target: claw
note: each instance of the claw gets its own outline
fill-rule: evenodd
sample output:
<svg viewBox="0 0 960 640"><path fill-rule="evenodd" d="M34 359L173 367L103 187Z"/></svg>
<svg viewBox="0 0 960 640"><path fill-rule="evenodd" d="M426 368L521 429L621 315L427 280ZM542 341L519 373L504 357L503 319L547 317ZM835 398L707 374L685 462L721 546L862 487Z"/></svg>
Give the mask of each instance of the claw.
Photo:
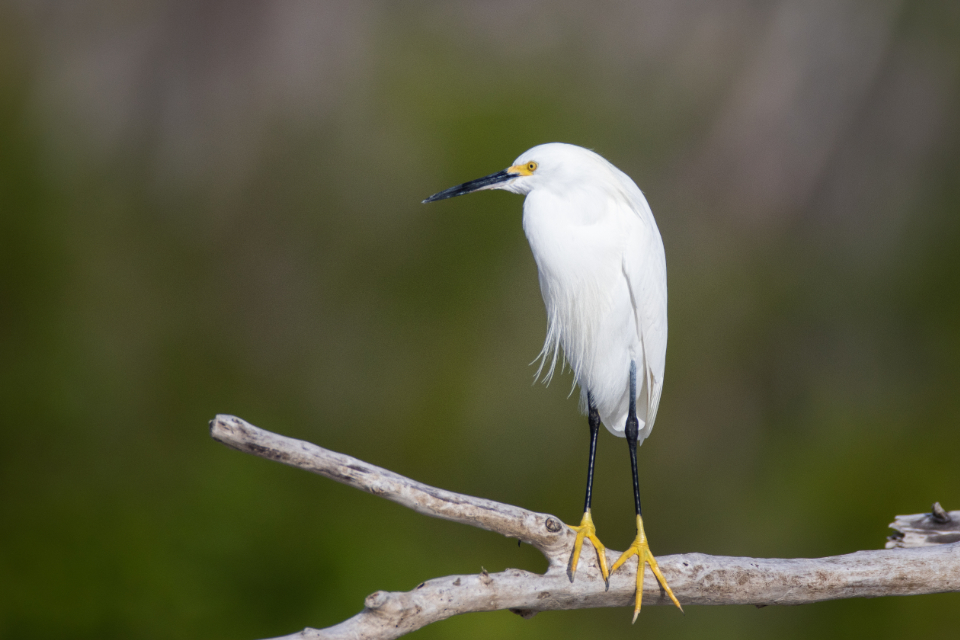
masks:
<svg viewBox="0 0 960 640"><path fill-rule="evenodd" d="M572 583L576 572L583 543L585 538L591 542L597 553L599 565L607 588L609 588L609 571L607 565L604 545L598 539L595 532L595 528L592 518L591 513L588 509L584 514L580 526L569 526L577 534L568 569L568 575Z"/></svg>
<svg viewBox="0 0 960 640"><path fill-rule="evenodd" d="M638 514L637 519L637 537L631 545L618 559L611 568L611 572L623 565L626 561L634 555L638 555L638 567L636 577L636 595L633 622L635 622L640 611L643 592L643 582L645 570L645 563L650 565L651 569L659 583L675 605L683 612L682 607L673 593L659 568L658 564L649 547L643 527L642 518Z"/></svg>

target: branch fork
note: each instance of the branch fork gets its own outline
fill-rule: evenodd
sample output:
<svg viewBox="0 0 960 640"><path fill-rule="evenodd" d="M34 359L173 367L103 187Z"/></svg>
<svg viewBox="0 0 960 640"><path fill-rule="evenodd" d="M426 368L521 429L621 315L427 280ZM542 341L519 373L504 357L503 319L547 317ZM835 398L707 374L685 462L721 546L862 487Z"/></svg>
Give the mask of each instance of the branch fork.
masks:
<svg viewBox="0 0 960 640"><path fill-rule="evenodd" d="M392 639L456 614L507 609L528 619L540 611L632 605L636 586L636 570L630 567L611 574L607 590L594 553L583 553L575 581L570 581L566 569L576 534L555 516L530 511L519 507L431 487L344 454L329 451L311 443L265 431L235 416L219 415L209 423L212 438L234 449L309 471L387 499L425 515L474 526L525 542L542 552L550 564L543 575L517 569L430 579L408 592L377 591L366 598L363 611L348 620L327 629L307 629L275 640ZM774 604L801 604L841 598L914 595L960 591L960 511L946 512L936 503L933 513L898 517L891 526L899 531L883 550L860 551L846 555L813 559L763 559L730 557L691 553L658 557L659 566L680 602L685 605ZM673 605L647 566L643 597L644 605Z"/></svg>

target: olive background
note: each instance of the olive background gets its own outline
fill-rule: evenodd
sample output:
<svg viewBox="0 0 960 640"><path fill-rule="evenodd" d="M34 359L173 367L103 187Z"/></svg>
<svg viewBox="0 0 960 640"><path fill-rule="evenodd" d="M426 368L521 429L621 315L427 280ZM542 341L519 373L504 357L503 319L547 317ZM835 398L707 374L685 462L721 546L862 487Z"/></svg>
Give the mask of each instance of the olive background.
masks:
<svg viewBox="0 0 960 640"><path fill-rule="evenodd" d="M546 567L538 552L493 534L423 516L328 480L228 449L210 440L206 423L220 412L369 461L428 484L555 514L571 524L581 516L588 430L566 372L547 387L532 382L546 321L516 196L498 191L422 206L421 199L446 187L502 169L535 143L565 141L594 149L636 179L657 216L668 260L670 332L664 393L655 430L639 451L641 496L654 552L810 558L882 547L894 515L960 507L960 9L953 2L504 2L225 2L42 3L7 0L0 10L0 638L261 638L335 624L355 614L374 590L408 590L432 576ZM935 636L957 629L960 595L948 594L783 607L646 607L633 627L628 608L543 613L528 621L507 612L458 616L412 634L418 638L811 638ZM626 444L601 432L594 509L601 540L616 550L630 544L634 523Z"/></svg>

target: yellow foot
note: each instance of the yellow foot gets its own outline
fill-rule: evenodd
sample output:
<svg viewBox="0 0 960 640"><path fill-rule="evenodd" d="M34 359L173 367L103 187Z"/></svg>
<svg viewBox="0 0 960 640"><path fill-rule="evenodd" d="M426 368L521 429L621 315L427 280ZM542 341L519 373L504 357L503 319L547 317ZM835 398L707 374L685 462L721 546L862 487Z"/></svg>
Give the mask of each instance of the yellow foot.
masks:
<svg viewBox="0 0 960 640"><path fill-rule="evenodd" d="M643 582L645 570L645 563L649 564L654 574L662 587L673 602L683 612L682 607L668 585L660 570L657 562L650 550L643 527L642 519L638 514L637 519L637 537L630 547L620 557L614 564L611 571L615 570L625 563L625 561L634 555L638 555L638 567L636 579L636 597L633 622L635 622L640 611L643 591Z"/></svg>
<svg viewBox="0 0 960 640"><path fill-rule="evenodd" d="M593 545L597 553L599 566L605 582L609 589L609 571L607 565L604 546L596 536L594 524L589 509L584 514L580 526L569 526L577 534L568 569L568 575L572 583L575 575L584 539L589 539Z"/></svg>

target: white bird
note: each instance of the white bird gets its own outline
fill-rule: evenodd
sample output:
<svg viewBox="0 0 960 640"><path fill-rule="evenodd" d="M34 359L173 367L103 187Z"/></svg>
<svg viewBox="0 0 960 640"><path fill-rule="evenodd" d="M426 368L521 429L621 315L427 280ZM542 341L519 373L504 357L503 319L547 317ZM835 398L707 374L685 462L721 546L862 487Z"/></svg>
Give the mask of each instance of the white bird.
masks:
<svg viewBox="0 0 960 640"><path fill-rule="evenodd" d="M578 533L568 569L571 581L574 577L584 537L594 545L604 580L634 554L639 556L634 622L641 607L644 562L648 563L669 597L680 607L649 549L642 522L635 450L653 429L663 383L667 337L667 292L665 255L661 237L646 198L630 178L598 154L571 144L553 143L536 146L520 155L508 169L441 191L423 201L431 202L486 189L501 189L526 196L523 208L523 227L537 264L540 287L549 322L538 376L547 365L546 382L555 371L560 346L580 389L580 410L587 414L591 434L584 516L579 526L570 527ZM632 468L637 526L637 539L608 571L604 547L597 538L590 510L597 438L600 422L614 435L627 438Z"/></svg>

